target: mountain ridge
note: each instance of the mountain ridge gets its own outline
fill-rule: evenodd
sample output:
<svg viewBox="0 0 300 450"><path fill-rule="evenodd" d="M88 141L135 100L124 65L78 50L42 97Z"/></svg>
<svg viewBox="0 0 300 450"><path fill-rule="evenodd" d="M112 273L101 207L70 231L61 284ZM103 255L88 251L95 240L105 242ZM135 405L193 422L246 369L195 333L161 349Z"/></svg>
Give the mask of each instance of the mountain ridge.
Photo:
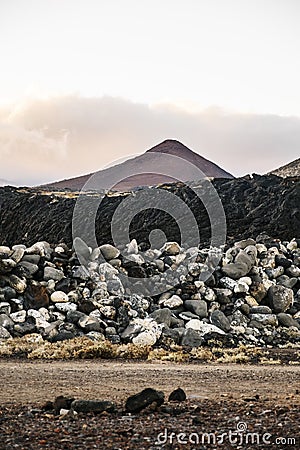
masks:
<svg viewBox="0 0 300 450"><path fill-rule="evenodd" d="M96 172L43 185L42 187L76 190L81 189L88 183L90 189L99 189L106 188L113 182L109 189L119 191L131 190L140 186L149 186L181 180L182 181L193 181L193 177L206 178L226 178L233 179L234 176L217 165L193 151L179 141L172 139L167 139L146 151L142 154L111 167ZM173 173L180 174L180 178L173 177Z"/></svg>
<svg viewBox="0 0 300 450"><path fill-rule="evenodd" d="M269 174L273 174L284 178L289 177L299 176L300 174L300 158L297 159L274 170L270 172L269 173Z"/></svg>

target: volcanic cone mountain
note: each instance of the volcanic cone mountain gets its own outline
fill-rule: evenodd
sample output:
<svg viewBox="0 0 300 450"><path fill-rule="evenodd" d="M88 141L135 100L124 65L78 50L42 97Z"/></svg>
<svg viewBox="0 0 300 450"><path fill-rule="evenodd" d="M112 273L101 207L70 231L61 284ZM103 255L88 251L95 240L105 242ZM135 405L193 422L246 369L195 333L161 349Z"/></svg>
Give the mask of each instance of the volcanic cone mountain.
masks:
<svg viewBox="0 0 300 450"><path fill-rule="evenodd" d="M276 169L271 172L273 174L284 178L289 177L295 177L300 176L300 158Z"/></svg>
<svg viewBox="0 0 300 450"><path fill-rule="evenodd" d="M166 140L148 150L143 154L111 167L89 174L53 183L47 184L47 188L76 190L107 189L119 191L124 191L131 190L140 186L148 186L177 181L192 181L207 177L212 178L235 178L230 174L212 162L204 158L176 140Z"/></svg>

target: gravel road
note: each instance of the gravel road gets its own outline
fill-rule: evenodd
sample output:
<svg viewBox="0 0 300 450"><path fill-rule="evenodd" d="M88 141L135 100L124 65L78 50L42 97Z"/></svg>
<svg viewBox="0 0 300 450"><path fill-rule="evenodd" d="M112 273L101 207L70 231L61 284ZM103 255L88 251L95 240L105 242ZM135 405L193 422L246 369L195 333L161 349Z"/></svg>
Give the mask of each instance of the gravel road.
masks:
<svg viewBox="0 0 300 450"><path fill-rule="evenodd" d="M33 449L100 449L208 449L255 448L298 449L300 442L299 424L300 420L300 367L269 365L263 366L200 364L177 364L156 362L75 361L34 361L0 360L1 396L0 419L0 449ZM59 395L83 399L113 400L117 405L116 413L98 415L81 413L74 417L54 415L41 409L45 401L52 400ZM164 391L167 400L157 411L149 408L136 415L129 415L124 412L124 404L127 397L145 388L150 387ZM184 403L167 402L169 393L179 386L185 390L188 398ZM236 430L239 423L248 429L238 437L238 443L229 442L229 432ZM218 443L222 433L227 433L224 444ZM213 434L209 437L203 436L204 432ZM185 432L185 437L177 436Z"/></svg>

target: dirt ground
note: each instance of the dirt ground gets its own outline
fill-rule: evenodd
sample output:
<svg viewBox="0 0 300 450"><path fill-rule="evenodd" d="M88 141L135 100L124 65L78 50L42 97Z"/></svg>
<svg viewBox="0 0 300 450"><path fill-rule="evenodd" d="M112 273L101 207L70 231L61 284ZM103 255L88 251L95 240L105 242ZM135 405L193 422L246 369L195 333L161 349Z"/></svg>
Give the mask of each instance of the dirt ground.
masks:
<svg viewBox="0 0 300 450"><path fill-rule="evenodd" d="M241 448L254 449L259 448L300 449L300 366L253 365L183 364L164 362L129 362L96 360L80 361L52 361L0 360L1 397L0 416L0 449L83 449L154 449L158 448L187 449ZM112 400L117 404L117 412L110 414L79 414L74 418L57 416L41 409L43 404L60 395L82 399ZM166 402L157 410L147 409L136 415L129 415L124 412L124 405L127 397L147 387L151 387L165 392ZM240 442L215 443L202 440L202 433L213 433L216 439L223 432L235 431L240 421L248 428L239 436ZM187 401L180 403L168 402L168 394L177 387L183 388L187 395ZM242 442L248 432L259 434L256 441ZM182 443L178 437L179 432L185 433L188 442ZM199 443L191 441L191 433L198 433ZM264 433L269 433L272 437L263 439Z"/></svg>

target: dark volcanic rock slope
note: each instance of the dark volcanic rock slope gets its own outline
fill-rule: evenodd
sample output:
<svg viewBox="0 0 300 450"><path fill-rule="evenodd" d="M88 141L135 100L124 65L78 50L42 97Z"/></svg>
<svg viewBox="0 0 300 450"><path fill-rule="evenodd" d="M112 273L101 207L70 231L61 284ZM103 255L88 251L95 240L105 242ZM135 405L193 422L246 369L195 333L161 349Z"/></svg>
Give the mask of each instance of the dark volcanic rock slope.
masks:
<svg viewBox="0 0 300 450"><path fill-rule="evenodd" d="M274 176L255 176L231 180L227 179L215 179L213 184L219 195L225 211L227 223L227 233L228 241L249 237L255 237L260 233L265 232L271 236L284 240L299 236L300 224L300 178L285 179ZM2 187L0 191L0 244L10 246L20 243L31 245L38 241L45 240L51 243L63 241L70 246L72 242L72 217L77 195L73 192L45 192L24 188ZM152 229L163 229L168 239L180 242L179 228L175 221L167 214L157 209L149 209L136 215L130 229L131 234L130 238L135 238L140 243L147 242L149 233ZM201 240L206 246L210 238L210 223L205 208L191 189L180 183L163 186L181 198L193 212L200 228ZM112 242L110 226L112 216L116 208L122 200L132 193L115 196L105 196L98 211L96 223L96 234L99 245L105 243ZM206 181L198 182L198 189L205 189ZM87 195L87 206L90 201L92 209L92 195ZM82 218L83 223L88 220L88 214ZM124 225L120 223L120 228Z"/></svg>

